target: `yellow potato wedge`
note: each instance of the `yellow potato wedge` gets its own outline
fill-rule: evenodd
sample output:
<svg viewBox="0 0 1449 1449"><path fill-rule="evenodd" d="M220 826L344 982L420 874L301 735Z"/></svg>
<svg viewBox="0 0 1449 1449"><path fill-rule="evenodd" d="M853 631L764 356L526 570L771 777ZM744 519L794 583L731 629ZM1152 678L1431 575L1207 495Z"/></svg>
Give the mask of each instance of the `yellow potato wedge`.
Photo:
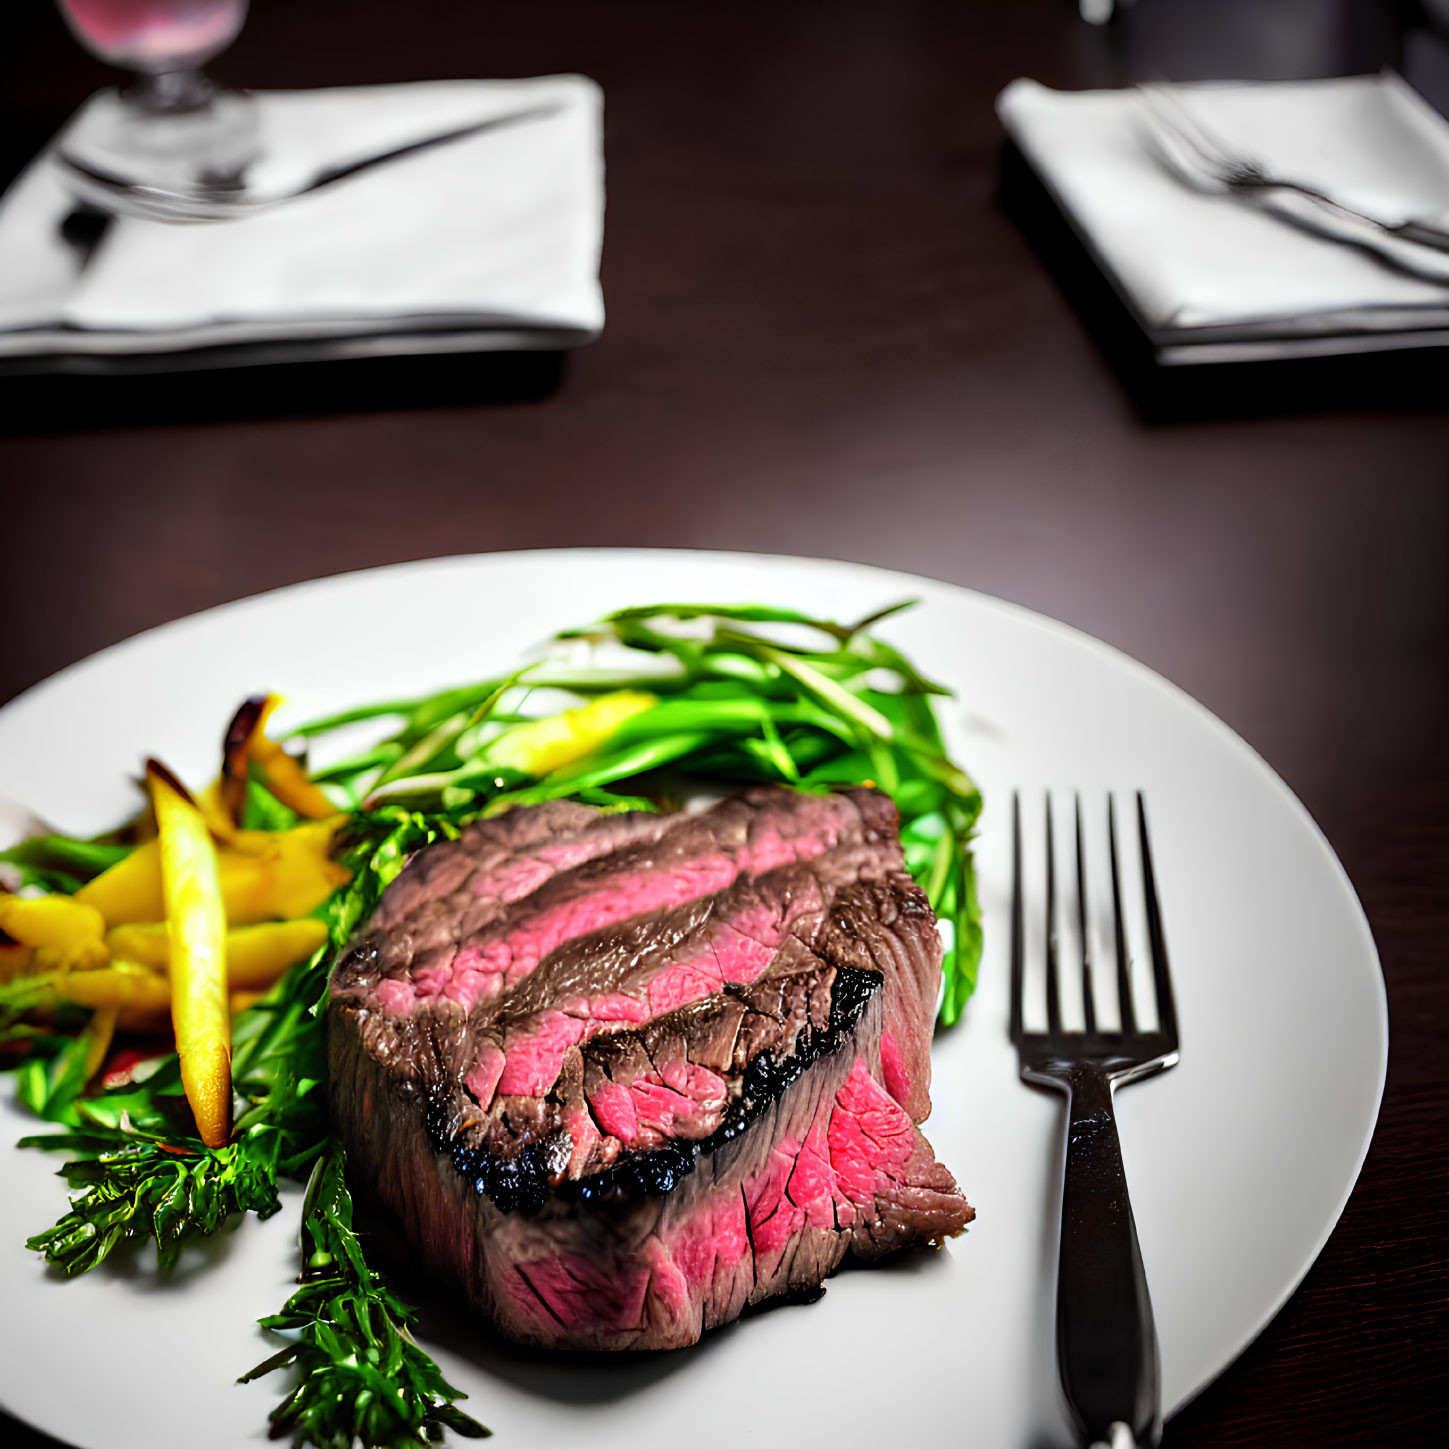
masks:
<svg viewBox="0 0 1449 1449"><path fill-rule="evenodd" d="M216 786L218 801L233 822L240 822L245 801L249 764L249 743L258 730L269 696L254 696L244 701L229 723L223 741L221 774Z"/></svg>
<svg viewBox="0 0 1449 1449"><path fill-rule="evenodd" d="M95 969L108 964L109 956L103 938L105 923L100 911L71 897L60 895L27 898L11 895L0 895L0 929L24 947L36 948L41 955L33 963L37 969Z"/></svg>
<svg viewBox="0 0 1449 1449"><path fill-rule="evenodd" d="M326 939L327 929L322 921L309 917L298 920L265 923L228 930L225 939L228 985L234 990L254 990L270 986L292 965L311 956ZM114 956L164 971L169 966L171 946L167 923L119 925L108 932L105 941Z"/></svg>
<svg viewBox="0 0 1449 1449"><path fill-rule="evenodd" d="M230 1025L225 952L226 921L216 850L202 813L180 782L155 760L147 760L147 780L157 821L163 891L170 934L171 1009L183 1087L202 1139L209 1147L220 1148L229 1139L231 1118Z"/></svg>
<svg viewBox="0 0 1449 1449"><path fill-rule="evenodd" d="M341 815L325 820L282 832L238 831L231 842L216 851L218 876L227 921L234 927L279 919L288 920L307 915L351 876L328 856ZM97 908L109 926L163 921L166 917L159 840L144 845L81 888L71 899Z"/></svg>
<svg viewBox="0 0 1449 1449"><path fill-rule="evenodd" d="M0 983L6 982L30 969L33 952L31 948L19 943L7 942L0 944Z"/></svg>
<svg viewBox="0 0 1449 1449"><path fill-rule="evenodd" d="M280 695L270 694L245 700L230 723L224 740L222 773L217 796L233 820L240 820L250 765L255 765L275 798L306 819L326 819L336 813L336 807L308 777L302 765L265 734L266 722L283 701Z"/></svg>
<svg viewBox="0 0 1449 1449"><path fill-rule="evenodd" d="M161 921L166 914L162 887L159 841L153 839L139 846L131 853L80 888L71 899L99 910L108 926L129 922Z"/></svg>
<svg viewBox="0 0 1449 1449"><path fill-rule="evenodd" d="M337 807L308 777L302 765L273 741L260 738L252 745L252 757L264 777L267 786L280 801L301 816L310 819L325 819L337 814Z"/></svg>
<svg viewBox="0 0 1449 1449"><path fill-rule="evenodd" d="M132 923L113 927L106 932L105 942L114 960L143 965L154 971L164 970L169 965L170 953L169 929L166 922Z"/></svg>
<svg viewBox="0 0 1449 1449"><path fill-rule="evenodd" d="M307 915L350 879L348 871L330 859L329 849L344 817L336 815L326 820L301 825L284 832L239 831L232 847L221 853L221 879L230 924L238 926L279 919L293 920Z"/></svg>
<svg viewBox="0 0 1449 1449"><path fill-rule="evenodd" d="M219 779L197 793L194 798L214 838L221 844L228 843L234 839L237 827L224 802L223 780Z"/></svg>
<svg viewBox="0 0 1449 1449"><path fill-rule="evenodd" d="M148 968L121 960L108 969L60 975L50 985L55 998L98 1009L111 1008L152 1015L169 1011L171 1003L171 983L166 977Z"/></svg>
<svg viewBox="0 0 1449 1449"><path fill-rule="evenodd" d="M270 986L291 966L312 956L327 938L327 928L322 921L310 917L297 920L267 923L235 929L227 934L226 943L229 982L234 989L253 990Z"/></svg>

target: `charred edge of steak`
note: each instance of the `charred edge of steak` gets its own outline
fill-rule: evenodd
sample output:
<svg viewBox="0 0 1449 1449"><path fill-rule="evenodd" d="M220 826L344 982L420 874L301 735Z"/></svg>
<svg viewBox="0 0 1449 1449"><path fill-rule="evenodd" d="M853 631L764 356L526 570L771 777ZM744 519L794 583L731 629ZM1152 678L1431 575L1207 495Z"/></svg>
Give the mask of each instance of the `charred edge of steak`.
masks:
<svg viewBox="0 0 1449 1449"><path fill-rule="evenodd" d="M794 1052L783 1057L764 1050L750 1062L743 1076L741 1093L728 1104L722 1124L708 1137L636 1153L593 1175L552 1186L551 1179L567 1162L571 1144L565 1132L527 1146L519 1155L504 1157L465 1145L449 1135L450 1102L432 1094L425 1115L428 1134L437 1151L449 1158L455 1171L472 1182L476 1192L487 1195L499 1210L533 1217L551 1194L571 1204L612 1205L637 1197L669 1193L693 1170L699 1156L713 1152L742 1134L818 1059L838 1049L853 1030L867 1002L883 987L884 979L879 972L838 964L832 984L830 1015L823 1031L807 1026L796 1039Z"/></svg>

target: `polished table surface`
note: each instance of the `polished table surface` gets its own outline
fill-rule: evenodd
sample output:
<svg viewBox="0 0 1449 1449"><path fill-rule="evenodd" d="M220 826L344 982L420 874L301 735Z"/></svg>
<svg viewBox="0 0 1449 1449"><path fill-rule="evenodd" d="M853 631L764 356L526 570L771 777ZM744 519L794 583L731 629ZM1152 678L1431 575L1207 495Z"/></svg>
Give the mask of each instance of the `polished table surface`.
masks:
<svg viewBox="0 0 1449 1449"><path fill-rule="evenodd" d="M115 408L93 387L53 393L42 406L14 383L0 384L0 484L4 522L0 699L131 633L207 606L313 576L437 554L566 545L648 545L757 550L860 560L955 581L1030 606L1110 641L1189 691L1241 733L1286 780L1320 824L1360 894L1384 962L1393 1044L1382 1117L1361 1178L1323 1255L1263 1337L1166 1428L1170 1445L1432 1443L1445 1431L1449 1050L1449 418L1431 406L1449 368L1422 357L1402 390L1384 366L1306 387L1201 382L1195 407L1159 409L1109 360L1110 341L1064 293L1050 235L1004 201L994 94L1017 74L1064 86L1121 83L1141 75L1296 77L1374 69L1405 57L1398 8L1340 0L1218 4L1144 0L1107 31L1082 26L1069 0L974 3L561 3L477 7L446 0L311 0L303 6L256 1L248 31L216 71L259 88L580 70L604 85L609 196L604 279L610 320L602 340L571 358L555 391L510 400L467 360L408 378L304 374L293 384L218 373L187 389L159 380ZM0 161L12 171L107 74L78 53L41 0L8 6L0 62ZM0 1418L7 1444L30 1437Z"/></svg>

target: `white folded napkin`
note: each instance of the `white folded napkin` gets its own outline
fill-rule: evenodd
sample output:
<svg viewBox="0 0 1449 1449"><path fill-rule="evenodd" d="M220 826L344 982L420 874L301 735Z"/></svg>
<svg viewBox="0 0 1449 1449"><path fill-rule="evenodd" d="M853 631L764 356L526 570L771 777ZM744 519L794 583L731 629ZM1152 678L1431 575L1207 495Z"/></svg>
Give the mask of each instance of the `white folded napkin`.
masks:
<svg viewBox="0 0 1449 1449"><path fill-rule="evenodd" d="M559 76L517 81L457 81L313 91L256 93L263 154L247 177L263 193L289 191L322 171L491 117L540 109L540 115L391 161L318 191L239 219L187 225L116 217L89 258L62 238L61 225L75 204L54 159L43 152L0 200L0 358L175 352L238 343L326 342L326 353L573 345L599 335L604 315L598 274L603 210L600 91L583 76Z"/></svg>
<svg viewBox="0 0 1449 1449"><path fill-rule="evenodd" d="M1443 269L1443 282L1394 269L1383 256L1330 235L1323 219L1280 192L1266 206L1194 190L1165 167L1151 141L1148 105L1139 91L1054 92L1030 80L1016 80L999 95L996 109L1009 133L1138 320L1164 363L1227 361L1449 343L1449 257L1426 248L1417 254L1427 272ZM1345 203L1389 221L1449 219L1449 126L1396 75L1386 74L1304 82L1195 84L1173 87L1178 102L1237 153L1258 160L1270 173L1317 187Z"/></svg>

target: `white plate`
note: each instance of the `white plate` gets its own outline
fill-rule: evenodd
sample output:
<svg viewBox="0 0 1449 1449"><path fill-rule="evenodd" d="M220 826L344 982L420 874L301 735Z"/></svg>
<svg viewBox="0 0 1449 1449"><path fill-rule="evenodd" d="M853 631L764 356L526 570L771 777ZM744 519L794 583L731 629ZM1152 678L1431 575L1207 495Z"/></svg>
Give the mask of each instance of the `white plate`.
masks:
<svg viewBox="0 0 1449 1449"><path fill-rule="evenodd" d="M810 1441L877 1446L906 1439L1019 1447L1070 1443L1054 1381L1051 1300L1062 1103L1019 1084L1006 1033L1007 802L1012 788L1079 787L1091 804L1108 788L1146 790L1182 1026L1182 1065L1119 1096L1121 1136L1158 1323L1166 1404L1180 1406L1252 1341L1304 1274L1335 1224L1365 1155L1380 1100L1387 1050L1386 1008L1375 948L1352 889L1326 843L1288 789L1238 737L1183 693L1107 646L1022 609L939 583L842 563L708 553L594 551L529 553L408 564L284 589L158 628L66 670L0 711L0 790L70 830L102 830L134 805L125 778L152 752L198 782L213 771L219 730L242 695L275 688L300 715L472 679L502 668L550 631L625 604L674 599L777 601L848 619L913 594L922 606L888 625L888 635L961 694L944 712L950 741L988 800L978 852L989 941L966 1024L938 1041L930 1139L978 1209L977 1223L944 1253L839 1276L818 1306L778 1310L712 1334L694 1351L569 1365L506 1350L436 1310L421 1337L504 1447L586 1442L594 1449L676 1443L683 1423L697 1448ZM188 1256L174 1282L161 1286L144 1258L67 1283L52 1279L22 1241L64 1211L64 1191L47 1156L0 1147L0 1399L12 1413L86 1449L261 1445L280 1379L236 1388L234 1378L271 1350L253 1323L289 1293L296 1203L266 1225L250 1220ZM13 1139L32 1124L7 1104L0 1132Z"/></svg>

